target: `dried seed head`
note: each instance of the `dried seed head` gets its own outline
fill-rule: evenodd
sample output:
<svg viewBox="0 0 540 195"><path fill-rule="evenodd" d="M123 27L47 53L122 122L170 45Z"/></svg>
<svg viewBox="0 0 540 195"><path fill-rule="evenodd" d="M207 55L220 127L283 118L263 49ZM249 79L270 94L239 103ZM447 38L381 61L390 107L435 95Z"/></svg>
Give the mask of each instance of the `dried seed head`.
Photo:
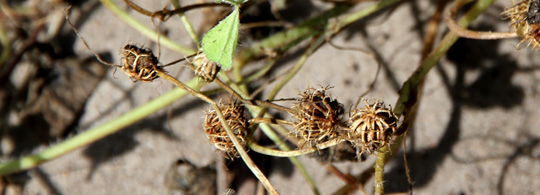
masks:
<svg viewBox="0 0 540 195"><path fill-rule="evenodd" d="M387 109L383 102L378 101L371 105L365 100L365 107L361 109L356 109L352 111L352 115L349 120L350 128L349 136L350 140L360 153L367 151L371 153L386 145L389 145L391 138L395 133L398 119L396 115L392 112L391 107Z"/></svg>
<svg viewBox="0 0 540 195"><path fill-rule="evenodd" d="M224 153L226 158L232 159L236 157L240 157L239 154L232 141L227 134L226 131L222 125L215 110L212 110L206 114L204 129L210 141L216 148ZM225 119L227 123L240 142L240 143L246 150L247 142L246 138L247 136L247 128L249 127L248 120L244 114L245 107L237 103L230 103L232 104L221 105L220 108L223 113Z"/></svg>
<svg viewBox="0 0 540 195"><path fill-rule="evenodd" d="M126 44L121 50L121 54L123 55L121 68L125 74L127 74L134 82L139 81L147 82L151 82L158 77L156 70L161 70L162 66L158 66L159 62L158 58L154 56L151 50L147 48L139 48L138 46L130 44Z"/></svg>
<svg viewBox="0 0 540 195"><path fill-rule="evenodd" d="M317 89L310 88L303 93L298 103L294 106L297 111L296 117L297 119L297 123L291 132L301 139L300 145L307 143L311 147L316 144L336 138L339 134L338 127L341 121L341 116L344 112L343 105L336 100L325 94L328 87L325 88Z"/></svg>
<svg viewBox="0 0 540 195"><path fill-rule="evenodd" d="M201 49L199 51L191 63L192 64L191 68L195 71L195 75L201 78L206 82L212 82L216 77L220 70L220 66L215 62L209 60Z"/></svg>
<svg viewBox="0 0 540 195"><path fill-rule="evenodd" d="M505 10L502 14L506 19L510 19L510 29L518 34L522 39L519 44L524 42L528 42L528 45L536 49L540 49L540 0L525 0L518 3L514 4L514 6Z"/></svg>

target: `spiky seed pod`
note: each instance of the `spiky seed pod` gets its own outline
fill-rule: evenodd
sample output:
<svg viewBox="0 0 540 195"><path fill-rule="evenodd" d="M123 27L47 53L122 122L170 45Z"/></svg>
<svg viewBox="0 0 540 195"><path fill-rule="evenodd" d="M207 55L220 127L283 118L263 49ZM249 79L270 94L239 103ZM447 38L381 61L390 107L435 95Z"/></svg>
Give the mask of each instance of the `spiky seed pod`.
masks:
<svg viewBox="0 0 540 195"><path fill-rule="evenodd" d="M191 64L192 69L195 71L195 75L204 80L204 81L209 83L213 81L216 77L219 72L221 67L215 62L209 60L201 49L200 49L197 54L192 61Z"/></svg>
<svg viewBox="0 0 540 195"><path fill-rule="evenodd" d="M232 141L227 134L215 110L211 110L211 111L207 113L205 118L204 129L210 141L216 148L224 153L226 158L231 159L235 158L240 156ZM247 142L246 138L247 136L247 128L249 127L248 120L244 115L245 107L237 103L231 103L229 104L221 105L220 108L222 112L227 123L240 142L240 143L246 150Z"/></svg>
<svg viewBox="0 0 540 195"><path fill-rule="evenodd" d="M510 19L510 29L518 34L522 39L519 44L526 42L535 49L540 49L540 0L525 0L515 4L510 8L506 9L503 13L503 15L506 19Z"/></svg>
<svg viewBox="0 0 540 195"><path fill-rule="evenodd" d="M121 50L121 54L123 55L121 68L123 72L129 76L134 82L139 81L147 82L151 82L158 77L156 70L161 70L162 66L158 66L159 62L158 58L154 56L151 50L147 48L139 48L138 46L130 44L126 44Z"/></svg>
<svg viewBox="0 0 540 195"><path fill-rule="evenodd" d="M349 120L350 128L349 136L350 140L360 153L367 151L371 153L386 145L389 145L392 137L395 134L398 118L393 112L391 108L387 108L382 102L377 101L371 105L364 99L365 107L361 109L356 109L352 111L352 115Z"/></svg>
<svg viewBox="0 0 540 195"><path fill-rule="evenodd" d="M311 147L319 143L338 137L339 133L337 127L341 121L341 116L344 112L343 105L336 100L331 98L329 95L326 95L326 91L328 87L325 88L317 89L310 88L305 91L294 107L297 111L296 117L297 122L292 131L301 140L299 145L303 146L306 142Z"/></svg>

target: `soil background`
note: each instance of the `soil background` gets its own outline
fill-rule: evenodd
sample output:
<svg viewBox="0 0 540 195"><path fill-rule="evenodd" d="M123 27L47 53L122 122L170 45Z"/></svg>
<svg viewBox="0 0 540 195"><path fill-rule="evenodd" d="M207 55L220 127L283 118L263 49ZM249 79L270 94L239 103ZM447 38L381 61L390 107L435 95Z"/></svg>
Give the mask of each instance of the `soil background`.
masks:
<svg viewBox="0 0 540 195"><path fill-rule="evenodd" d="M519 39L494 40L480 40L460 39L430 72L426 80L416 122L407 141L407 158L416 194L538 194L540 190L540 123L539 72L540 57L536 51L523 44L518 48ZM160 79L151 83L133 82L119 70L99 64L90 52L62 20L66 3L74 3L72 21L93 50L111 62L120 62L119 48L128 43L143 45L157 52L158 45L119 19L97 1L68 2L28 0L3 2L13 6L25 6L46 13L44 28L37 38L37 47L23 56L10 75L8 95L3 92L3 98L2 160L37 152L79 133L103 124L171 90L174 86ZM5 177L2 185L4 194L155 194L178 193L172 184L166 186L165 178L181 159L198 167L210 167L217 172L217 194L223 194L230 174L236 176L232 186L242 194L256 194L257 188L261 189L240 160L225 161L209 142L202 128L204 117L209 105L193 97L185 97L166 108L110 136L25 172ZM375 85L364 98L395 105L400 87L419 64L427 23L434 12L437 1L406 1L355 23L331 39L338 46L361 48L372 51L382 63ZM340 50L325 44L313 54L295 77L282 89L277 98L293 98L309 87L333 86L328 92L348 108L354 105L361 94L367 91L377 72L377 63L369 56L355 50ZM270 158L250 152L281 194L312 194L311 189L299 171L285 158ZM322 194L333 194L347 184L329 172L326 165L307 155L298 158L304 164ZM471 29L489 31L507 31L509 24L501 18L500 12L512 5L511 1L499 0L471 25ZM387 193L406 192L408 187L401 150L386 167L385 186ZM319 1L292 1L289 8L281 12L286 20L297 23L329 8L332 4ZM177 16L159 26L163 33L182 45L196 48ZM265 78L275 78L286 73L303 52L304 43L289 52ZM357 176L374 162L375 156L367 156L366 161L333 163L342 172ZM183 65L167 67L168 72L183 82L193 77L192 71ZM205 16L199 9L186 14L196 29L206 29ZM159 10L170 4L167 0L153 1L137 0L136 3L148 10ZM182 54L161 46L160 62L167 63L182 58ZM239 47L246 46L258 39L256 31L242 30ZM130 10L122 1L114 1L147 26L153 28L149 18ZM364 184L368 194L373 194L373 179ZM351 11L358 10L375 2L360 3ZM438 40L449 30L442 23ZM54 23L59 25L57 34L47 37L55 28ZM261 81L253 83L253 90L266 82ZM216 100L229 97L224 94L211 97ZM18 49L24 41L16 41L13 46ZM182 5L196 3L192 1L181 1ZM262 64L253 63L252 70ZM202 89L216 88L213 84ZM270 91L263 91L262 98Z"/></svg>

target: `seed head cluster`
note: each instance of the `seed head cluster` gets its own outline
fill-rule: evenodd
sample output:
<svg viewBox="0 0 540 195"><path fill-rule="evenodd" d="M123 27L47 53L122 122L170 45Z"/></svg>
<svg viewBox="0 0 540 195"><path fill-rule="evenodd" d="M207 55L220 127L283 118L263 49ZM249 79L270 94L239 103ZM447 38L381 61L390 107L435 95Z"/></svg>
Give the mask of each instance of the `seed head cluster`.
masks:
<svg viewBox="0 0 540 195"><path fill-rule="evenodd" d="M329 87L317 89L309 88L301 94L300 98L296 99L293 109L287 111L296 119L288 124L292 124L291 134L295 136L299 141L298 145L300 148L305 147L317 147L318 145L331 140L346 140L356 148L357 156L365 152L373 154L378 151L382 147L389 145L396 134L396 129L398 121L398 117L392 111L391 107L386 107L382 101L377 101L373 104L369 104L365 99L365 106L361 108L356 108L350 111L349 117L348 121L342 119L342 115L345 113L343 105L326 93ZM227 158L231 158L239 157L238 152L229 138L218 117L215 111L213 110L207 113L204 125L204 128L211 142L216 148L224 153ZM233 131L235 135L240 140L242 147L246 148L249 123L244 114L244 106L237 102L220 106L226 121Z"/></svg>

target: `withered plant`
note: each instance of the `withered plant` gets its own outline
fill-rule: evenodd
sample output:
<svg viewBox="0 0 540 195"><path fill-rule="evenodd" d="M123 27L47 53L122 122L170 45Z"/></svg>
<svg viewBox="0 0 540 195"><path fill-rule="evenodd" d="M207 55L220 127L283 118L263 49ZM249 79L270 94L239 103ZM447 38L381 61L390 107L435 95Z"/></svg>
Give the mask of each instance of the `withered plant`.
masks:
<svg viewBox="0 0 540 195"><path fill-rule="evenodd" d="M331 8L299 24L292 24L282 21L259 24L245 24L245 27L276 26L283 28L268 37L237 49L240 27L241 6L249 6L245 1L225 0L226 4L212 3L202 3L182 7L177 1L172 1L174 7L150 12L128 0L122 0L133 10L147 16L153 21L157 19L165 23L170 17L180 16L188 32L196 44L196 48L183 47L152 29L141 25L110 0L101 0L103 5L128 23L158 42L181 53L185 58L163 65L150 49L129 43L121 48L121 63L117 65L105 62L93 51L100 62L119 68L134 81L152 82L160 78L175 84L178 88L106 124L89 130L37 154L24 157L0 164L0 176L31 168L118 131L169 105L178 99L189 94L212 105L212 110L207 112L201 130L207 134L210 143L228 159L241 158L271 195L279 193L247 154L247 150L277 157L288 157L301 171L316 195L320 193L312 178L295 156L309 154L344 143L350 144L357 149L357 157L366 152L377 156L373 169L366 170L368 177L352 177L341 173L333 166L331 172L348 182L346 187L353 186L354 190L359 189L372 174L375 179L375 194L384 194L384 166L401 145L406 134L396 133L402 129L404 133L414 121L425 76L441 57L459 37L494 39L520 36L534 48L539 48L540 4L538 0L528 0L517 3L502 13L510 20L510 33L489 33L468 31L465 27L491 4L494 0L479 0L460 20L456 20L460 10L467 1L460 0L455 1L446 19L450 31L434 50L432 46L426 46L431 53L423 57L422 63L401 87L394 110L380 101L370 104L365 100L365 107L351 109L347 118L343 103L338 102L339 94L333 97L328 94L329 87L317 89L309 88L302 93L300 98L291 98L295 103L291 106L280 105L275 99L276 95L301 69L309 56L338 33L355 22L392 5L396 5L400 0L385 0L377 1L359 10L349 9L364 1L332 1ZM213 6L227 6L226 15L200 39L184 14L185 12ZM265 87L270 86L266 97L258 97L250 88L251 83L262 78L275 68L276 61L290 53L290 48L306 43L305 49L296 63L284 74L270 80L260 90L267 92ZM196 77L185 83L167 74L165 67L176 63L186 58ZM225 91L237 99L227 104L218 104L207 95ZM275 143L270 146L260 146L252 135L259 131ZM259 60L264 61L265 65L254 73L245 71L246 64ZM203 85L216 82L219 88L200 92ZM67 24L71 26L89 50L88 45L69 21L69 13L66 13ZM284 118L277 118L274 112L282 112ZM271 10L276 18L280 18L279 11ZM430 35L438 34L435 29Z"/></svg>

